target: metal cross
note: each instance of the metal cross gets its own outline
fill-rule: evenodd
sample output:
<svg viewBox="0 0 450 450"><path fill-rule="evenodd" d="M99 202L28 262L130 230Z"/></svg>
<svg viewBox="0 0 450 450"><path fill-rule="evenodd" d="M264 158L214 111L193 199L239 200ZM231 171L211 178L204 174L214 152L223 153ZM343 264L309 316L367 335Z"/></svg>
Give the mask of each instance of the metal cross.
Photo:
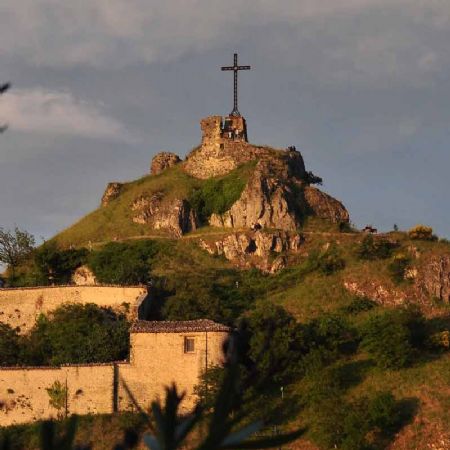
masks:
<svg viewBox="0 0 450 450"><path fill-rule="evenodd" d="M221 67L222 72L223 71L234 71L234 105L233 110L230 115L236 116L240 116L240 114L238 110L238 71L241 70L249 70L252 68L249 66L239 66L238 63L238 55L236 52L234 55L234 65L232 66L227 66Z"/></svg>

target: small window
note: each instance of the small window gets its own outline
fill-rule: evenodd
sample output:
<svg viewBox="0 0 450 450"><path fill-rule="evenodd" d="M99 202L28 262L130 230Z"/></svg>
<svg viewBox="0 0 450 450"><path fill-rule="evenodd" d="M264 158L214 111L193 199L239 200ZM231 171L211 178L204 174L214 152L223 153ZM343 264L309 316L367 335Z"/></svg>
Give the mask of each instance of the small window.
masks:
<svg viewBox="0 0 450 450"><path fill-rule="evenodd" d="M193 353L195 350L195 339L191 337L185 337L184 340L184 352L187 353Z"/></svg>

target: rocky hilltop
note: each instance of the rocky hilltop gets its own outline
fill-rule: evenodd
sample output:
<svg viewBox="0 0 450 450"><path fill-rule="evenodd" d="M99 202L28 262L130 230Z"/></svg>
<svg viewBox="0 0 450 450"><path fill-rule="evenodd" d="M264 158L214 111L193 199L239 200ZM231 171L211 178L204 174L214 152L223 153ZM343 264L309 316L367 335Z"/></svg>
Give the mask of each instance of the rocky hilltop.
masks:
<svg viewBox="0 0 450 450"><path fill-rule="evenodd" d="M226 211L214 212L207 217L207 224L214 227L242 229L259 228L272 228L290 231L299 229L306 216L316 216L334 223L345 223L349 221L349 215L342 203L311 185L312 178L311 173L306 171L302 155L292 147L286 150L282 150L253 145L247 142L246 124L243 117L230 116L224 119L218 115L201 120L202 136L201 145L189 153L184 162L175 154L168 152L159 153L153 159L151 165L151 176L159 176L165 171L177 166L188 175L201 181L226 176L246 164L254 163L239 196ZM134 199L129 207L133 212L132 220L136 223L147 225L150 230L165 230L177 237L204 225L190 202L189 192L173 197L172 193L165 190L151 192ZM102 205L107 206L121 195L124 186L119 183L109 183L102 200Z"/></svg>
<svg viewBox="0 0 450 450"><path fill-rule="evenodd" d="M101 207L55 238L64 245L69 246L141 237L166 237L179 239L187 233L196 231L200 235L213 232L223 233L208 251L223 255L240 267L258 267L271 273L285 264L284 254L297 251L297 244L291 246L291 239L300 233L306 221L314 217L338 228L349 223L349 214L342 203L314 186L322 181L306 169L302 154L294 148L280 149L248 143L246 122L242 116L225 116L211 116L201 120L202 137L200 145L189 152L184 160L174 153L166 151L157 154L151 161L150 174L138 180L126 183L112 182L108 184L101 200ZM274 247L270 245L255 245L259 249L254 251L255 243L268 242L274 239L282 242ZM272 257L275 247L284 249L275 262ZM249 239L249 245L242 244ZM274 236L273 232L283 232Z"/></svg>

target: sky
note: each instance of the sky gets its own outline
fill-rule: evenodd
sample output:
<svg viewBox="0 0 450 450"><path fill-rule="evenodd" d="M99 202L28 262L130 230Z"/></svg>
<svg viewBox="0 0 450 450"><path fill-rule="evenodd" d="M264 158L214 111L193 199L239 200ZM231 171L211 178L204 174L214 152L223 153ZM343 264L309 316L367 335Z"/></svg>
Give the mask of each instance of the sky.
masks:
<svg viewBox="0 0 450 450"><path fill-rule="evenodd" d="M182 157L201 140L199 120L207 115L228 114L232 108L232 72L220 72L220 66L232 64L234 51L239 53L239 63L253 68L239 75L239 109L247 121L250 142L283 148L294 144L302 153L308 170L324 178L323 189L344 203L355 226L372 225L383 231L392 229L395 223L404 230L420 222L431 226L439 236L450 238L450 45L450 2L446 0L176 0L2 0L0 4L0 82L12 81L14 87L0 99L0 124L7 123L10 129L0 136L0 226L8 228L18 225L40 238L49 238L98 206L107 182L133 180L148 173L151 158L161 150L174 151Z"/></svg>

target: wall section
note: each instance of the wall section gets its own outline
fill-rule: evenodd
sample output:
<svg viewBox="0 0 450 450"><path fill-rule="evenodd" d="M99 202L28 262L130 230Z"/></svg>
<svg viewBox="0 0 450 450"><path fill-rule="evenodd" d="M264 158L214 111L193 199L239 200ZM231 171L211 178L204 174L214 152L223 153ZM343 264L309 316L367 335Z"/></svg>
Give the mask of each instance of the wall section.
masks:
<svg viewBox="0 0 450 450"><path fill-rule="evenodd" d="M47 287L9 289L0 289L0 322L6 323L15 328L19 328L21 333L25 333L31 329L35 323L38 316L42 313L46 314L66 303L77 303L81 304L94 303L99 306L108 307L125 312L130 320L138 319L138 311L141 304L148 296L147 288L143 286L133 287L111 286L51 286Z"/></svg>

